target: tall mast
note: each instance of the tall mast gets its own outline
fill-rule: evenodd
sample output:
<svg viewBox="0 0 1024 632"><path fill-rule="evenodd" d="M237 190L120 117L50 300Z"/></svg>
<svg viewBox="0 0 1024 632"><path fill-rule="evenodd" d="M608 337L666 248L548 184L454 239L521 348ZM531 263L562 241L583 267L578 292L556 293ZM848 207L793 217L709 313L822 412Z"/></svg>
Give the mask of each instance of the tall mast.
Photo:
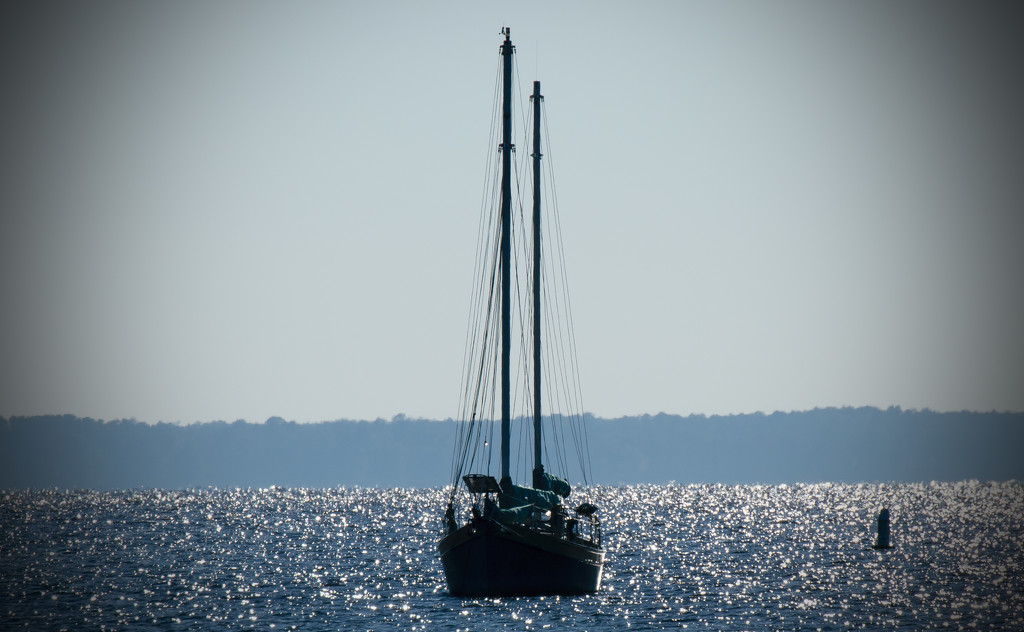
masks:
<svg viewBox="0 0 1024 632"><path fill-rule="evenodd" d="M511 99L512 54L514 48L510 40L510 29L506 27L501 30L505 36L501 49L503 66L502 145L501 143L502 165L501 217L501 272L502 276L501 293L502 318L501 399L501 483L503 487L511 485L510 468L510 339L511 231L511 185L510 180L511 164L512 136Z"/></svg>
<svg viewBox="0 0 1024 632"><path fill-rule="evenodd" d="M534 81L532 97L534 125L533 134L533 224L533 344L534 388L534 454L533 487L542 489L546 488L543 478L544 469L542 462L541 353L541 299L540 294L541 272L541 233L540 229L541 213L541 140L540 136L541 124L541 106L540 81Z"/></svg>

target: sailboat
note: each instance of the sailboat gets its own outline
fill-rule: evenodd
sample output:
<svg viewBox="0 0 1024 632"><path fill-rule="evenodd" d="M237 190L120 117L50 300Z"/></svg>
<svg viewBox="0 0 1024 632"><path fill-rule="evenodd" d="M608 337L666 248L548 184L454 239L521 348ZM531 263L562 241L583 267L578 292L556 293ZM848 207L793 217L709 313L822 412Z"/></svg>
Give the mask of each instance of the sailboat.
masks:
<svg viewBox="0 0 1024 632"><path fill-rule="evenodd" d="M568 442L564 429L567 422L578 449L586 445L582 411L547 414L548 424L561 423L561 441L558 429L546 430L542 413L542 375L550 375L550 361L542 368L542 298L559 295L542 289L541 190L541 106L540 81L534 81L532 98L533 124L532 160L533 184L532 256L521 256L529 271L524 275L518 271L519 250L512 247L513 237L524 235L513 222L512 178L514 146L512 140L513 46L508 28L502 28L501 67L500 221L490 230L492 214L486 205L482 214L479 276L484 298L478 305L475 334L468 337L462 421L454 453L452 483L443 521L444 533L438 547L449 591L454 596L501 597L527 595L571 595L599 591L605 557L596 506L588 501L571 508L568 499L573 492L566 478L546 472L542 457L548 453L545 434L564 449ZM511 458L513 421L518 421L521 437L532 434L532 467L529 486L514 484ZM490 472L490 451L496 396L487 394L489 385L498 385L496 342L500 341L500 471L498 480ZM530 388L512 389L511 362L513 342L519 345L526 370L522 371L524 385L532 381ZM513 336L510 325L517 305L521 324L532 321L532 336ZM512 418L512 397L526 406L532 402L532 415ZM578 386L558 389L568 401L578 401ZM554 336L548 346L574 341L571 332ZM571 324L571 320L547 318L549 332L554 322ZM561 366L575 367L574 347L568 354L571 360ZM577 459L584 470L590 457ZM530 292L519 292L524 285L530 285ZM513 305L513 284L518 301ZM531 276L532 283L518 282Z"/></svg>

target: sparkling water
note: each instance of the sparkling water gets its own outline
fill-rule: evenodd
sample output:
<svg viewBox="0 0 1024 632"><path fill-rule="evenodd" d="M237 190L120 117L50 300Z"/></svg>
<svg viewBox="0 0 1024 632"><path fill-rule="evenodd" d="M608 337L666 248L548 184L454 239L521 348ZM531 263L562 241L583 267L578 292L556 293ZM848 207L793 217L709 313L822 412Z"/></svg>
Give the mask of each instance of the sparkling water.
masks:
<svg viewBox="0 0 1024 632"><path fill-rule="evenodd" d="M671 485L591 488L573 497L599 505L607 553L603 586L598 594L565 598L460 599L448 596L436 548L442 526L443 490L377 489L264 489L106 492L20 491L0 493L0 629L498 630L623 629L754 630L949 629L1024 630L1024 485L970 482L905 485L685 486ZM886 506L892 515L892 550L873 550L875 516Z"/></svg>

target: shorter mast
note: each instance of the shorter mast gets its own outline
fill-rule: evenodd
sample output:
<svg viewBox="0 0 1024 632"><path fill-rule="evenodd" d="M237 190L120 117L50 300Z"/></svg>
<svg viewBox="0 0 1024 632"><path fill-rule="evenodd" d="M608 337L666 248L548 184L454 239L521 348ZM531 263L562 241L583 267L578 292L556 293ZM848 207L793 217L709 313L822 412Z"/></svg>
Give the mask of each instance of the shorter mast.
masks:
<svg viewBox="0 0 1024 632"><path fill-rule="evenodd" d="M541 233L540 229L541 193L541 141L540 137L541 107L540 81L534 81L532 99L533 105L534 122L533 133L533 151L531 155L533 160L533 357L534 379L534 452L533 486L540 489L547 489L542 461L542 420L541 369L541 299L540 294L541 272Z"/></svg>

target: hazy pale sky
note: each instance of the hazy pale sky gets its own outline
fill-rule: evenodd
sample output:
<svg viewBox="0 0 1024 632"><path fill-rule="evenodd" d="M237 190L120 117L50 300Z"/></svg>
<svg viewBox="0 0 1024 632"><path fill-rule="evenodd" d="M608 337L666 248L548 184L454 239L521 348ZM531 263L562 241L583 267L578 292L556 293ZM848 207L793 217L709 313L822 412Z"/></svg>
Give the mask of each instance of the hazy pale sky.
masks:
<svg viewBox="0 0 1024 632"><path fill-rule="evenodd" d="M5 3L0 11L0 166L0 324L0 415L70 414L151 421L262 420L274 415L301 421L408 416L443 418L456 415L479 209L501 26L511 26L524 92L534 78L543 81L573 303L585 409L602 417L641 413L733 413L850 405L1024 411L1024 21L1018 4L919 2L672 2L608 3L331 3Z"/></svg>

